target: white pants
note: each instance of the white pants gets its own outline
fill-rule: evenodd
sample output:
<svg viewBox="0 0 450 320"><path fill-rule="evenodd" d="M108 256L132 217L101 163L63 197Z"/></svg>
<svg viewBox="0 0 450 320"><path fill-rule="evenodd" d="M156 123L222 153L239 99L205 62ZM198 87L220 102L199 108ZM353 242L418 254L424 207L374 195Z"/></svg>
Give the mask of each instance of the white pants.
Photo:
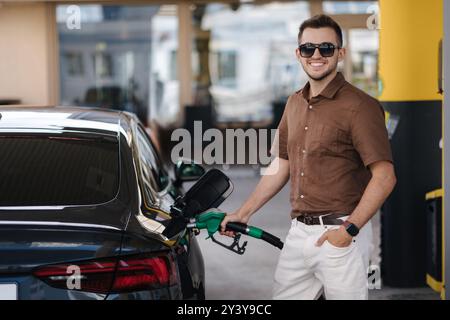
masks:
<svg viewBox="0 0 450 320"><path fill-rule="evenodd" d="M274 278L273 299L297 300L318 299L323 292L327 300L338 299L361 300L368 299L368 275L369 259L372 248L372 228L370 222L366 224L348 247L335 247L326 240L320 248L314 244L325 231L339 227L340 226L314 225L306 225L293 218L292 224L280 255Z"/></svg>

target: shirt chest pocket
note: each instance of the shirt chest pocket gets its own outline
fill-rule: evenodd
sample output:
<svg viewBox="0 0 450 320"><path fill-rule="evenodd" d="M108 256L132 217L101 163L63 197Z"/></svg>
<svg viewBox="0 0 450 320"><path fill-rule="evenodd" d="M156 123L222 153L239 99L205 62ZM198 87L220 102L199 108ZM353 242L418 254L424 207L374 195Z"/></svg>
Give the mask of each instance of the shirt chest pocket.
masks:
<svg viewBox="0 0 450 320"><path fill-rule="evenodd" d="M319 124L316 131L312 136L311 147L312 151L322 154L333 154L340 153L344 151L347 145L352 144L348 133L345 131L333 126L323 124Z"/></svg>

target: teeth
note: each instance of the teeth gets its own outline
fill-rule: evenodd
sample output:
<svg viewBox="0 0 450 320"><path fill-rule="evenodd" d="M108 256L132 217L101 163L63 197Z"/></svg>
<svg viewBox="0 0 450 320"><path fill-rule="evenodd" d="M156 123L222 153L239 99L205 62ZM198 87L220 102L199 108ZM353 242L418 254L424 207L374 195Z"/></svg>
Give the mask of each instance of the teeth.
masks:
<svg viewBox="0 0 450 320"><path fill-rule="evenodd" d="M324 64L322 63L311 63L312 66L321 66Z"/></svg>

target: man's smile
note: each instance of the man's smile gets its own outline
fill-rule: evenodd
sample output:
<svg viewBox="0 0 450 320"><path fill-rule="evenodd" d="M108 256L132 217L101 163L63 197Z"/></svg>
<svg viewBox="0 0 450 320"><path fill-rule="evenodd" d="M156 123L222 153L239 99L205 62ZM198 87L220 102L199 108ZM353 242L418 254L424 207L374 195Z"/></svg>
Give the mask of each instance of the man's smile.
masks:
<svg viewBox="0 0 450 320"><path fill-rule="evenodd" d="M326 63L322 61L312 61L308 63L311 67L315 68L319 68L323 67Z"/></svg>

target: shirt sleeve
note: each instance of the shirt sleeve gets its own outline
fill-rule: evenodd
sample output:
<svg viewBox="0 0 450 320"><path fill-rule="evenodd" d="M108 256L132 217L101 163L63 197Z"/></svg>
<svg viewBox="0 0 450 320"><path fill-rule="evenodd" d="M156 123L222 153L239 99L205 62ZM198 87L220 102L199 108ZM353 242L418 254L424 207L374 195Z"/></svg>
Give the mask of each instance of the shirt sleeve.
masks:
<svg viewBox="0 0 450 320"><path fill-rule="evenodd" d="M353 144L360 156L363 162L366 167L375 162L380 161L389 161L393 163L392 153L385 122L384 110L381 105L377 100L373 99L368 100L364 99L353 117L352 124L352 138Z"/></svg>
<svg viewBox="0 0 450 320"><path fill-rule="evenodd" d="M282 117L278 126L276 134L270 151L273 156L279 157L287 160L289 159L288 154L287 142L288 140L288 123L287 118L288 108L290 97L286 104Z"/></svg>

